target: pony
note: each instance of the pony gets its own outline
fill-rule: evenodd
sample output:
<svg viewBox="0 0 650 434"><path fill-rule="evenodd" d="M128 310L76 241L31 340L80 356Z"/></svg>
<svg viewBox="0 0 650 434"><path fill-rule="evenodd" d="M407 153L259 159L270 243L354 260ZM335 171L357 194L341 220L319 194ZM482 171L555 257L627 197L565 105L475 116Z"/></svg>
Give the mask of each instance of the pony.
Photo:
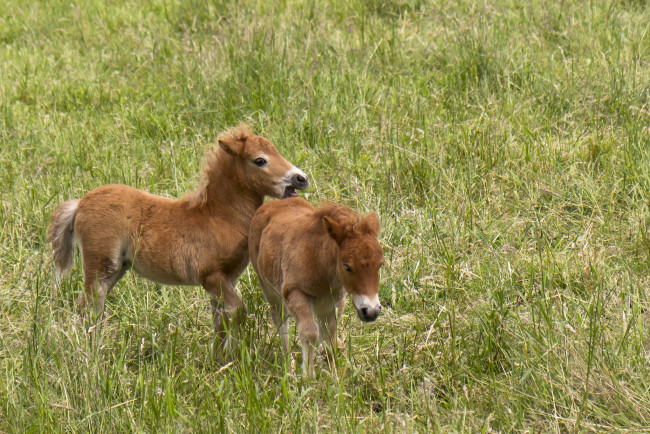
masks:
<svg viewBox="0 0 650 434"><path fill-rule="evenodd" d="M265 297L270 305L270 312L275 325L279 327L285 359L288 354L288 329L287 312L295 318L302 348L303 360L302 365L303 373L314 379L314 353L323 339L329 351L338 343L336 328L344 307L346 293L350 295L359 318L364 322L374 321L379 316L381 305L378 296L379 270L383 262L382 249L378 242L379 221L374 213L361 218L347 207L330 204L315 208L306 201L298 198L291 198L282 201L268 202L257 210L251 223L249 239L249 254Z"/></svg>
<svg viewBox="0 0 650 434"><path fill-rule="evenodd" d="M223 338L231 322L238 326L246 314L246 308L235 288L237 280L248 264L248 232L253 215L264 202L264 197L285 198L298 196L297 190L307 189L309 182L306 175L283 158L268 139L253 135L248 125L241 125L223 132L218 138L218 147L210 147L206 153L198 188L179 199L164 198L124 185L105 185L92 190L79 200L67 200L53 212L47 234L48 240L53 249L53 260L56 270L55 285L72 268L75 242L81 253L84 281L84 289L76 303L82 315L92 302L96 318L103 312L106 297L128 269L152 281L172 285L201 285L210 295L216 334Z"/></svg>

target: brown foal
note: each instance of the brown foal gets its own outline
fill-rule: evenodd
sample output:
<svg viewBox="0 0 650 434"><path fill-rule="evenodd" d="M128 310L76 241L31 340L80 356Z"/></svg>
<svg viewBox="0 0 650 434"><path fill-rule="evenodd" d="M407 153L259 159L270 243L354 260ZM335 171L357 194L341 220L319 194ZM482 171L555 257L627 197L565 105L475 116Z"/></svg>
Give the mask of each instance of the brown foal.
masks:
<svg viewBox="0 0 650 434"><path fill-rule="evenodd" d="M346 291L350 295L359 317L364 322L374 321L382 310L378 297L379 269L383 262L382 250L377 240L379 224L376 214L371 214L362 218L347 208L337 205L326 205L315 209L306 201L295 198L265 204L256 212L251 224L249 240L250 259L257 273L264 294L271 307L271 314L276 326L280 328L283 350L288 354L288 323L286 319L286 311L295 318L303 350L303 371L314 378L314 353L323 337L327 346L331 347L337 343L336 333L337 323L344 307Z"/></svg>
<svg viewBox="0 0 650 434"><path fill-rule="evenodd" d="M48 241L52 244L58 279L72 268L75 241L79 247L82 258L84 278L84 291L77 301L82 314L91 302L97 317L103 311L106 296L127 271L131 269L147 279L169 285L202 285L210 295L214 314L214 325L218 336L225 338L225 331L232 320L238 326L245 314L245 307L235 288L237 280L249 262L247 238L252 217L267 196L281 198L297 196L296 190L308 187L307 176L283 158L269 140L252 134L248 127L242 126L224 132L218 139L218 145L207 153L198 189L177 200L156 196L125 185L107 185L99 187L78 200L67 200L53 213L48 231Z"/></svg>

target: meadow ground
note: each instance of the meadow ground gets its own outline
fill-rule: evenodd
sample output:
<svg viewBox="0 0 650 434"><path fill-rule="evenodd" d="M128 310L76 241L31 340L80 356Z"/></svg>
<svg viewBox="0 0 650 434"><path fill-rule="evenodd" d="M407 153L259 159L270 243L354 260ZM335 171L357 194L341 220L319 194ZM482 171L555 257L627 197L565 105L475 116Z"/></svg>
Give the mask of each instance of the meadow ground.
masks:
<svg viewBox="0 0 650 434"><path fill-rule="evenodd" d="M650 236L650 9L644 1L369 1L83 1L28 2L4 0L0 10L0 431L120 432L215 431L505 431L643 430L650 426ZM387 266L382 272L380 296L385 308L377 323L361 324L349 305L340 327L345 346L333 370L319 360L317 382L307 381L279 360L279 342L253 272L245 272L238 285L248 305L247 345L230 363L213 357L209 302L202 289L161 286L128 274L108 298L106 323L89 335L80 324L73 305L82 283L78 262L56 298L52 296L52 269L44 236L50 214L59 203L106 183L123 183L174 198L195 187L204 145L226 128L244 121L272 140L286 157L312 177L308 201L334 200L380 216ZM294 336L292 352L299 365L300 349Z"/></svg>

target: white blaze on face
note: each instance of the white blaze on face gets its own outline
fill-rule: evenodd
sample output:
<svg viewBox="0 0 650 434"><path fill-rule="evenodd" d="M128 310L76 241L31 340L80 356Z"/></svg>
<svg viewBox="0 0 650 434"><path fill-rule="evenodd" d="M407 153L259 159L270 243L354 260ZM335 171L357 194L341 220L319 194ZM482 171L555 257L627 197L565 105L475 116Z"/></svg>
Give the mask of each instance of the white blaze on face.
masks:
<svg viewBox="0 0 650 434"><path fill-rule="evenodd" d="M359 309L365 307L369 309L374 309L381 308L381 304L378 297L378 294L376 294L371 298L365 295L356 294L352 294L352 300L356 308Z"/></svg>
<svg viewBox="0 0 650 434"><path fill-rule="evenodd" d="M288 180L293 180L294 178L295 177L299 175L306 180L307 179L307 175L302 171L294 166L292 166L290 170L286 173L285 178ZM291 181L288 182L291 183Z"/></svg>

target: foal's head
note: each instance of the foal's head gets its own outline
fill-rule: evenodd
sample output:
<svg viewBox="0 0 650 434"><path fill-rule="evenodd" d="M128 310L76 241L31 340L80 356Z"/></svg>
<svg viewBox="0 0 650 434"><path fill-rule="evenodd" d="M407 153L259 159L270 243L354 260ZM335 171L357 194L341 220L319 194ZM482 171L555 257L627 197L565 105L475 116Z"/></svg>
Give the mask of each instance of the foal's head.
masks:
<svg viewBox="0 0 650 434"><path fill-rule="evenodd" d="M322 218L328 233L338 243L340 256L337 260L338 273L345 289L350 295L359 317L364 322L374 321L379 315L381 308L378 296L379 282L379 269L383 263L382 249L377 240L379 224L376 214L372 213L355 223L345 222L338 222L326 216Z"/></svg>
<svg viewBox="0 0 650 434"><path fill-rule="evenodd" d="M232 157L232 169L236 171L237 176L242 183L249 186L251 190L261 194L277 198L298 197L296 190L305 190L309 184L306 174L284 159L268 139L253 135L247 127L240 127L227 132L218 139L220 148Z"/></svg>

